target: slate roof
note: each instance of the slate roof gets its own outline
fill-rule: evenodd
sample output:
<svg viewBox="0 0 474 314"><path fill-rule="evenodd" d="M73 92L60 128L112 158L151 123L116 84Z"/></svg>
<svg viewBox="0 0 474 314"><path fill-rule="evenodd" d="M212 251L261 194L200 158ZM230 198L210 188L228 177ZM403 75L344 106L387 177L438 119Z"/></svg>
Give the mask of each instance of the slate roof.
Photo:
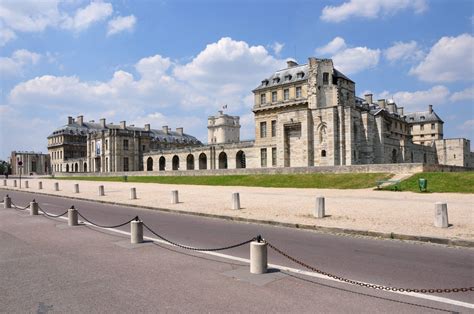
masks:
<svg viewBox="0 0 474 314"><path fill-rule="evenodd" d="M407 113L405 116L406 121L409 123L414 123L433 122L439 122L444 123L440 117L434 112L436 111L431 111L431 113L428 111L425 111L421 112Z"/></svg>

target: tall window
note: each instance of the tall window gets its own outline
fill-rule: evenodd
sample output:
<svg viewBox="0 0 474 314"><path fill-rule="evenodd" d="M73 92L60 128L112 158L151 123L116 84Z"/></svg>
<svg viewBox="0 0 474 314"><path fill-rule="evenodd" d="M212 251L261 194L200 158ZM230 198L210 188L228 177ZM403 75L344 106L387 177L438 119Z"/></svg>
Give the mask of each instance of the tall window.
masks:
<svg viewBox="0 0 474 314"><path fill-rule="evenodd" d="M297 99L302 97L302 90L301 86L297 86L299 87L296 87L296 97Z"/></svg>
<svg viewBox="0 0 474 314"><path fill-rule="evenodd" d="M266 102L266 94L264 93L260 95L260 102L261 104L265 104Z"/></svg>
<svg viewBox="0 0 474 314"><path fill-rule="evenodd" d="M274 91L272 93L272 102L276 102L277 100L277 93L278 92Z"/></svg>
<svg viewBox="0 0 474 314"><path fill-rule="evenodd" d="M274 147L272 149L272 166L276 166L277 162L277 149L278 148Z"/></svg>
<svg viewBox="0 0 474 314"><path fill-rule="evenodd" d="M262 148L261 151L261 167L267 167L267 150L266 148Z"/></svg>
<svg viewBox="0 0 474 314"><path fill-rule="evenodd" d="M289 100L289 89L284 89L284 100Z"/></svg>
<svg viewBox="0 0 474 314"><path fill-rule="evenodd" d="M265 138L267 134L266 123L267 122L260 122L260 136L261 138Z"/></svg>
<svg viewBox="0 0 474 314"><path fill-rule="evenodd" d="M420 126L420 130L424 130L424 124L421 124Z"/></svg>
<svg viewBox="0 0 474 314"><path fill-rule="evenodd" d="M276 136L276 120L272 120L271 123L271 136L274 137Z"/></svg>
<svg viewBox="0 0 474 314"><path fill-rule="evenodd" d="M323 85L328 85L329 79L329 73L325 72L323 74Z"/></svg>
<svg viewBox="0 0 474 314"><path fill-rule="evenodd" d="M129 142L126 138L124 141L123 139L123 148L124 150L128 150L129 148Z"/></svg>
<svg viewBox="0 0 474 314"><path fill-rule="evenodd" d="M123 160L123 171L129 171L129 159L128 157L124 157Z"/></svg>
<svg viewBox="0 0 474 314"><path fill-rule="evenodd" d="M431 130L435 130L435 125L433 122L431 125Z"/></svg>

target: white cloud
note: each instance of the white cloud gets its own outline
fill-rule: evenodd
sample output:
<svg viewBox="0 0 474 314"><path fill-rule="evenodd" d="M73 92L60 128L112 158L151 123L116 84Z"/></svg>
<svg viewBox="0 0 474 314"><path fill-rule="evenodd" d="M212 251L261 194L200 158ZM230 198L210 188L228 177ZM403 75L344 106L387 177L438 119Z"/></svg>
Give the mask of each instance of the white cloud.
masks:
<svg viewBox="0 0 474 314"><path fill-rule="evenodd" d="M424 54L417 42L413 40L409 42L396 42L390 47L385 50L384 53L385 58L392 62L399 60L406 61L417 61L423 58Z"/></svg>
<svg viewBox="0 0 474 314"><path fill-rule="evenodd" d="M474 86L472 86L461 91L453 93L450 97L450 100L453 102L467 101L474 102Z"/></svg>
<svg viewBox="0 0 474 314"><path fill-rule="evenodd" d="M113 11L113 7L110 3L98 2L91 2L88 6L78 9L73 17L69 17L64 21L62 25L64 28L73 30L77 32L82 31L88 28L93 24L104 20L111 15Z"/></svg>
<svg viewBox="0 0 474 314"><path fill-rule="evenodd" d="M472 80L474 77L474 37L469 34L463 34L456 37L442 37L431 49L427 56L415 67L410 70L410 74L415 75L422 81L435 82L450 82L462 80Z"/></svg>
<svg viewBox="0 0 474 314"><path fill-rule="evenodd" d="M281 52L285 45L284 43L275 42L269 47L273 50L275 55L280 55Z"/></svg>
<svg viewBox="0 0 474 314"><path fill-rule="evenodd" d="M108 36L113 35L119 33L123 31L131 31L133 30L136 23L136 18L133 14L129 16L124 16L126 17L119 16L113 19L108 22L108 29L107 34Z"/></svg>
<svg viewBox="0 0 474 314"><path fill-rule="evenodd" d="M416 91L412 92L404 91L393 92L385 91L377 95L376 99L383 99L387 98L394 99L398 106L404 107L406 112L425 110L430 103L435 106L439 105L443 105L448 102L450 92L448 88L442 85L438 85L426 90Z"/></svg>
<svg viewBox="0 0 474 314"><path fill-rule="evenodd" d="M320 47L315 50L316 54L321 55L333 54L337 52L346 48L346 44L344 39L340 37L335 37L333 40L326 45L322 47Z"/></svg>
<svg viewBox="0 0 474 314"><path fill-rule="evenodd" d="M28 32L38 32L42 31L49 26L56 25L61 19L61 14L58 9L59 0L23 0L19 1L15 0L2 0L0 3L0 18L6 26L15 31Z"/></svg>
<svg viewBox="0 0 474 314"><path fill-rule="evenodd" d="M17 50L9 57L0 57L0 73L5 76L18 76L22 75L24 68L29 65L33 65L37 64L41 57L40 54L23 49Z"/></svg>
<svg viewBox="0 0 474 314"><path fill-rule="evenodd" d="M425 0L351 0L338 6L325 6L322 12L321 19L327 22L340 22L348 19L352 17L356 17L372 19L385 15L392 15L401 10L410 9L417 13L423 13L427 8L427 4Z"/></svg>
<svg viewBox="0 0 474 314"><path fill-rule="evenodd" d="M459 129L463 131L467 132L472 135L472 134L474 131L474 119L473 119L465 121L463 124L462 124L458 126L458 130Z"/></svg>
<svg viewBox="0 0 474 314"><path fill-rule="evenodd" d="M5 28L0 24L0 47L5 45L8 42L16 38L16 36L14 32L11 29Z"/></svg>
<svg viewBox="0 0 474 314"><path fill-rule="evenodd" d="M335 54L332 58L336 68L345 74L352 74L368 69L375 67L378 63L380 58L380 50L378 49L373 50L366 47L357 47L355 48L349 48Z"/></svg>

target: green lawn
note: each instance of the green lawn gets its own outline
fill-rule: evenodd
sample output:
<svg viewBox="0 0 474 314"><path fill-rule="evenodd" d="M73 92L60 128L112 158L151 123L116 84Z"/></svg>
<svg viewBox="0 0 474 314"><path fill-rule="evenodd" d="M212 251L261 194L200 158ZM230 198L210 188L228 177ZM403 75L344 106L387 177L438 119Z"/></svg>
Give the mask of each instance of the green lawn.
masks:
<svg viewBox="0 0 474 314"><path fill-rule="evenodd" d="M392 174L382 173L367 173L345 174L300 174L294 175L286 174L264 175L239 175L217 176L128 176L128 182L158 183L171 184L207 185L226 186L243 186L266 187L301 188L325 188L348 189L358 189L374 187L377 180L387 179L393 176ZM57 179L74 180L107 181L123 181L123 177L57 177Z"/></svg>
<svg viewBox="0 0 474 314"><path fill-rule="evenodd" d="M401 191L407 191L420 192L418 185L418 179L421 178L427 179L428 183L427 188L428 192L445 192L468 193L474 193L474 172L426 172L413 175L413 176L401 182Z"/></svg>

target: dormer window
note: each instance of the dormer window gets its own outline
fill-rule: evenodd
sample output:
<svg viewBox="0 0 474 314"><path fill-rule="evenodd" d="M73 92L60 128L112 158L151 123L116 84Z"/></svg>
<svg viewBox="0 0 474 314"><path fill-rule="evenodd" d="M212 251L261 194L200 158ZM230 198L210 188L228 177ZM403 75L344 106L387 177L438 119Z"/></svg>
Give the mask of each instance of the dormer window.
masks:
<svg viewBox="0 0 474 314"><path fill-rule="evenodd" d="M273 77L273 82L274 84L279 83L280 79L279 77L275 77L274 79Z"/></svg>
<svg viewBox="0 0 474 314"><path fill-rule="evenodd" d="M410 121L414 121L414 117L410 117L409 119Z"/></svg>
<svg viewBox="0 0 474 314"><path fill-rule="evenodd" d="M425 116L421 116L420 118L421 120L425 120Z"/></svg>
<svg viewBox="0 0 474 314"><path fill-rule="evenodd" d="M285 81L290 81L292 79L292 75L286 75L285 77Z"/></svg>
<svg viewBox="0 0 474 314"><path fill-rule="evenodd" d="M268 80L263 80L262 83L263 86L267 86L269 82Z"/></svg>
<svg viewBox="0 0 474 314"><path fill-rule="evenodd" d="M304 72L298 72L297 74L297 78L300 79L304 77Z"/></svg>

